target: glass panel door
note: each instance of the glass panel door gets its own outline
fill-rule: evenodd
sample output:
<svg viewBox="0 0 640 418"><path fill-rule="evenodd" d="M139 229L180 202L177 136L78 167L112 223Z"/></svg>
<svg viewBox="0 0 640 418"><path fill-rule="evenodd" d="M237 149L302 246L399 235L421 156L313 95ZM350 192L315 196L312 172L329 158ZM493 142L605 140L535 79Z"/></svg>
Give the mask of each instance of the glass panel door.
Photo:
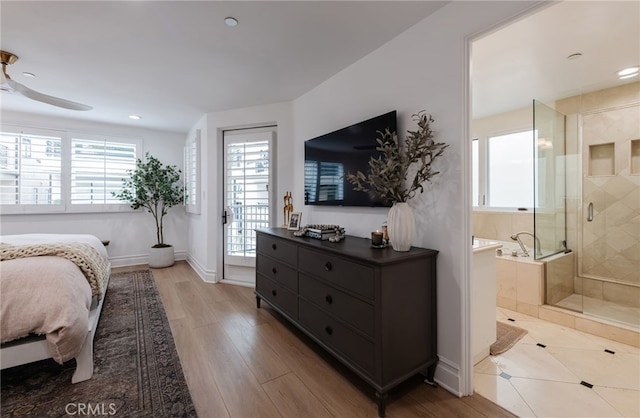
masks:
<svg viewBox="0 0 640 418"><path fill-rule="evenodd" d="M580 217L582 244L579 268L583 283L584 313L624 323L636 327L640 326L638 311L640 304L640 226L639 222L640 206L640 124L640 106L635 104L624 106L599 109L582 113L582 212Z"/></svg>
<svg viewBox="0 0 640 418"><path fill-rule="evenodd" d="M534 253L536 259L541 259L566 250L566 175L565 171L566 159L565 130L565 116L553 109L538 101L534 100L533 104L534 134L534 224L535 248Z"/></svg>
<svg viewBox="0 0 640 418"><path fill-rule="evenodd" d="M251 283L255 281L256 229L269 226L271 222L270 204L271 200L270 183L270 157L274 131L269 131L239 130L224 133L224 210L226 217L226 223L224 228L224 275L223 279Z"/></svg>

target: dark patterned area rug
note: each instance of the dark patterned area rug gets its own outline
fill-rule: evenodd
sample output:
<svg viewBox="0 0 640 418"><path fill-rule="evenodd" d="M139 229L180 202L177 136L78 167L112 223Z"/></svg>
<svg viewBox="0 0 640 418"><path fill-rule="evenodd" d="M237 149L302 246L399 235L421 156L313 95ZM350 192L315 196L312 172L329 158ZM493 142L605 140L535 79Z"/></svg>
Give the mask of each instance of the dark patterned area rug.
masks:
<svg viewBox="0 0 640 418"><path fill-rule="evenodd" d="M94 374L90 380L75 384L71 384L71 377L75 369L75 359L59 366L51 359L3 370L1 376L0 416L5 417L117 416L122 417L196 417L195 409L189 393L163 306L151 272L146 270L112 274L94 341Z"/></svg>

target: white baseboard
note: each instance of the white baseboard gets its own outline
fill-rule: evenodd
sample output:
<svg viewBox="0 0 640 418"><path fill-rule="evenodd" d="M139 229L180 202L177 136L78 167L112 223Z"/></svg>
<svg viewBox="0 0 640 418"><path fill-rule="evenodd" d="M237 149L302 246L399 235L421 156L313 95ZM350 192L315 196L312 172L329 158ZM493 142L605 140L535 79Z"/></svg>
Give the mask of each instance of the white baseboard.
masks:
<svg viewBox="0 0 640 418"><path fill-rule="evenodd" d="M204 282L213 283L217 283L216 272L211 270L207 270L195 259L189 255L185 258L187 262Z"/></svg>
<svg viewBox="0 0 640 418"><path fill-rule="evenodd" d="M112 268L117 267L124 267L140 265L148 264L148 254L139 254L139 255L112 257L109 258ZM181 261L187 259L186 251L175 251L175 260Z"/></svg>
<svg viewBox="0 0 640 418"><path fill-rule="evenodd" d="M224 279L220 282L222 283L229 284L246 287L255 288L255 284L254 283L250 283L237 280Z"/></svg>
<svg viewBox="0 0 640 418"><path fill-rule="evenodd" d="M439 355L439 360L437 366L434 380L446 390L459 397L463 396L460 390L460 371L458 365Z"/></svg>

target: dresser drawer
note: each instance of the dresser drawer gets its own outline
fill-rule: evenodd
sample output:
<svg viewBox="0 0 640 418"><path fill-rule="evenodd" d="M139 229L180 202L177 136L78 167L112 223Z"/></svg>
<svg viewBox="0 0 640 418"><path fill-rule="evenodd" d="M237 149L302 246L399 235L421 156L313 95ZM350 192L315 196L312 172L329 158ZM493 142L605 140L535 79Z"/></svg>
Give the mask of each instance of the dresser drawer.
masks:
<svg viewBox="0 0 640 418"><path fill-rule="evenodd" d="M294 319L298 317L298 299L296 293L292 292L282 285L257 273L256 290L267 302L281 309Z"/></svg>
<svg viewBox="0 0 640 418"><path fill-rule="evenodd" d="M256 261L256 268L257 272L287 287L295 293L297 293L298 289L297 271L285 264L267 257L258 257Z"/></svg>
<svg viewBox="0 0 640 418"><path fill-rule="evenodd" d="M284 262L294 267L297 267L297 249L296 245L281 239L275 238L265 234L257 233L257 252L262 254Z"/></svg>
<svg viewBox="0 0 640 418"><path fill-rule="evenodd" d="M374 309L372 305L325 284L311 277L301 273L299 280L299 294L303 297L320 307L325 311L335 316L371 337L373 337L374 329Z"/></svg>
<svg viewBox="0 0 640 418"><path fill-rule="evenodd" d="M301 270L310 274L328 281L370 299L374 299L374 272L373 268L345 260L326 253L300 248L299 253L299 265Z"/></svg>
<svg viewBox="0 0 640 418"><path fill-rule="evenodd" d="M372 342L359 335L330 316L311 304L301 299L299 307L299 322L317 338L346 357L370 375L374 375L374 347Z"/></svg>

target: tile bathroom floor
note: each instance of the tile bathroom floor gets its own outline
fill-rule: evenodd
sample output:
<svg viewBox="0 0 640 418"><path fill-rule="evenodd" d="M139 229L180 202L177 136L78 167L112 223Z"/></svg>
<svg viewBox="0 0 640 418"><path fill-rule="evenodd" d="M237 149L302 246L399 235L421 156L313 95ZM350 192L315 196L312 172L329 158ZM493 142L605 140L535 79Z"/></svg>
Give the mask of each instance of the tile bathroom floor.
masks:
<svg viewBox="0 0 640 418"><path fill-rule="evenodd" d="M511 349L497 356L488 356L474 367L474 386L475 392L521 417L640 417L640 349L501 308L497 308L497 319L525 329L529 332Z"/></svg>
<svg viewBox="0 0 640 418"><path fill-rule="evenodd" d="M640 308L622 305L617 303L610 302L600 299L585 296L578 294L573 294L557 303L557 306L580 312L589 312L590 315L603 318L609 318L614 319L624 324L637 327L640 326Z"/></svg>

